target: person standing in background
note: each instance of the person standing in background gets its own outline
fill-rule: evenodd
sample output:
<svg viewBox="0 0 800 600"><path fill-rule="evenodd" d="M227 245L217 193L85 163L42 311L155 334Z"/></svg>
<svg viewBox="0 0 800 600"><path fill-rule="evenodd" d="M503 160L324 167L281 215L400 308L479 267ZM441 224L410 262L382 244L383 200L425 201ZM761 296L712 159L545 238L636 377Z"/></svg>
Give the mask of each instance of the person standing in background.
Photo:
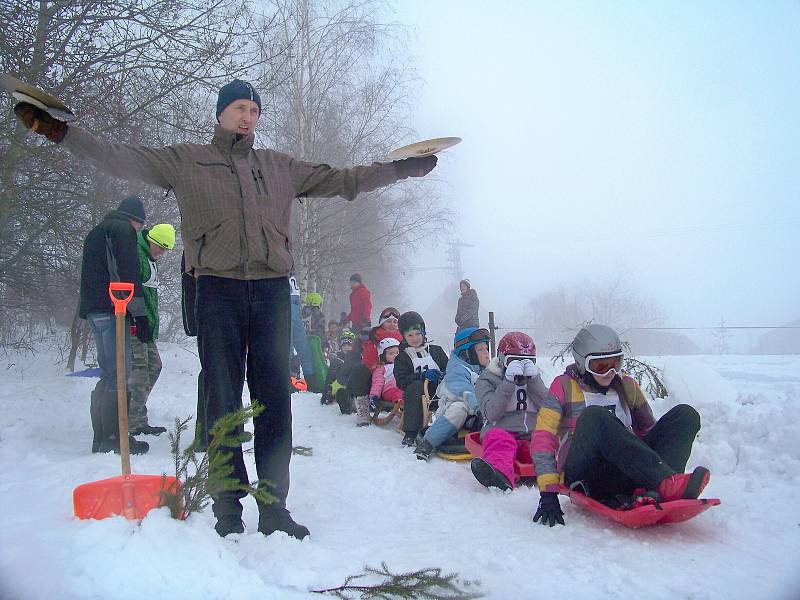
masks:
<svg viewBox="0 0 800 600"><path fill-rule="evenodd" d="M151 426L148 422L146 402L161 372L162 364L156 343L159 326L158 303L158 286L159 282L157 261L167 250L171 250L175 243L175 230L172 225L163 223L137 232L139 262L146 313L151 327L152 339L148 342L141 341L137 338L131 338L130 408L128 422L128 427L130 435L159 435L167 430L164 426Z"/></svg>
<svg viewBox="0 0 800 600"><path fill-rule="evenodd" d="M469 327L479 328L479 299L475 290L471 288L471 282L467 279L462 279L459 284L461 295L458 301L457 311L455 317L455 322L457 326L457 332Z"/></svg>
<svg viewBox="0 0 800 600"><path fill-rule="evenodd" d="M367 328L371 326L371 314L372 306L370 290L362 283L362 276L358 273L354 273L349 280L351 291L349 298L351 308L350 313L343 318L342 325L346 325L347 321L351 323L351 329L357 333L362 329Z"/></svg>

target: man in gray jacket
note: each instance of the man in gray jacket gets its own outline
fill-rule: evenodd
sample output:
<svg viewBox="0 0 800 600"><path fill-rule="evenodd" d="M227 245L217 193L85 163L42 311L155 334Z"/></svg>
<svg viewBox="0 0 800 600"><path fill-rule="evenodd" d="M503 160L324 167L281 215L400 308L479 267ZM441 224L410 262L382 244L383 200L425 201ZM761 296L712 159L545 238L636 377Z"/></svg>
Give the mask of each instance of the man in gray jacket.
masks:
<svg viewBox="0 0 800 600"><path fill-rule="evenodd" d="M277 499L270 505L259 503L259 531L268 535L279 529L300 540L309 534L307 528L294 522L285 506L289 485L289 462L291 454L291 412L289 382L290 308L288 275L293 266L289 236L291 209L295 198L340 196L352 201L359 192L367 192L412 176L423 176L435 168L435 156L340 169L301 161L277 151L253 148L255 128L261 113L261 99L248 82L234 80L220 89L216 110L217 124L210 144L182 144L159 148L110 143L75 125L68 126L28 103L19 103L14 109L23 124L113 176L142 181L174 192L182 217L181 228L187 267L197 276L196 305L199 355L204 376L205 415L209 428L221 417L240 408L246 368L251 377L248 382L252 396L266 407L254 423L254 451L258 479L270 482L266 489ZM243 531L241 498L244 492L227 492L214 497L213 510L217 519L216 530L222 536ZM245 484L249 481L240 447L231 449L233 476Z"/></svg>

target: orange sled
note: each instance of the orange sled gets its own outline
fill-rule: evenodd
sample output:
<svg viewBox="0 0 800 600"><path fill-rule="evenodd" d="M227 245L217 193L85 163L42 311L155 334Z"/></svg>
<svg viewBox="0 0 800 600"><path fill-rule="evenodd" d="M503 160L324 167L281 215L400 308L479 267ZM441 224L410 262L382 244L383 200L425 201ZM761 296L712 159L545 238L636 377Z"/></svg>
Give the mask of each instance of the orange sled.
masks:
<svg viewBox="0 0 800 600"><path fill-rule="evenodd" d="M721 503L720 499L688 499L650 504L626 510L616 510L584 494L576 489L572 490L562 485L559 489L559 494L569 497L571 503L595 515L615 522L628 528L637 528L659 524L676 523L686 521ZM465 439L465 446L473 456L482 457L483 449L480 439L480 432L475 432L467 435ZM533 464L516 459L514 465L516 473L521 477L536 477Z"/></svg>
<svg viewBox="0 0 800 600"><path fill-rule="evenodd" d="M133 294L134 287L132 283L111 282L109 286L109 293L115 306L116 330L116 354L120 452L122 468L122 475L80 485L73 490L74 515L81 519L102 519L119 514L127 519L142 519L152 509L165 505L164 494L180 496L182 483L174 477L163 475L143 475L131 474L125 379L124 332L126 307ZM115 291L126 292L126 296L120 299L115 296Z"/></svg>

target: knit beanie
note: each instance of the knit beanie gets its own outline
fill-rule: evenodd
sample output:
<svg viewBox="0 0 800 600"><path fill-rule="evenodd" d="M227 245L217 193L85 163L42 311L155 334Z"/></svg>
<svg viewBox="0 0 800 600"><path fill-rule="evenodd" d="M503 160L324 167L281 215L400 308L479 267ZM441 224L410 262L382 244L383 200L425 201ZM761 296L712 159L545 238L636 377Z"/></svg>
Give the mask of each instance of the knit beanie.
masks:
<svg viewBox="0 0 800 600"><path fill-rule="evenodd" d="M117 209L119 213L142 224L145 222L145 211L142 199L137 196L129 196L121 201Z"/></svg>
<svg viewBox="0 0 800 600"><path fill-rule="evenodd" d="M360 274L358 273L354 273L354 274L350 276L350 282L356 282L360 284L362 283L362 278Z"/></svg>
<svg viewBox="0 0 800 600"><path fill-rule="evenodd" d="M241 99L251 100L257 104L260 115L261 109L261 101L259 95L250 83L235 78L234 80L222 87L219 92L216 108L216 114L217 120L227 106L236 100Z"/></svg>

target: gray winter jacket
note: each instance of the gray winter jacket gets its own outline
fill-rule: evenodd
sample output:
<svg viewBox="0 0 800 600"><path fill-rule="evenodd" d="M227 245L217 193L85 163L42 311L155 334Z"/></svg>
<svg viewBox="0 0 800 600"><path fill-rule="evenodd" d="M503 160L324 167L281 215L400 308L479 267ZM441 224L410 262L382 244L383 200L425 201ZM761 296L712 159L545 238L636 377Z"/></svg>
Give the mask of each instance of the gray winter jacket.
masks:
<svg viewBox="0 0 800 600"><path fill-rule="evenodd" d="M548 389L540 377L529 380L525 388L520 387L505 378L505 369L498 358L493 358L475 382L475 390L485 422L481 435L482 439L490 429L500 428L513 433L531 434L535 428L538 411L548 394Z"/></svg>
<svg viewBox="0 0 800 600"><path fill-rule="evenodd" d="M468 327L479 327L479 299L475 290L470 288L459 298L455 320L458 331Z"/></svg>
<svg viewBox="0 0 800 600"><path fill-rule="evenodd" d="M294 198L340 196L351 201L359 194L394 183L399 177L394 163L377 163L345 169L336 169L324 164L307 163L273 150L253 148L254 134L241 138L217 125L210 144L182 144L158 148L113 143L102 139L79 127L70 125L62 145L71 153L88 161L103 171L117 177L142 181L174 192L181 215L181 229L187 270L193 268L196 274L247 280L287 276L293 266L290 239L290 217Z"/></svg>

